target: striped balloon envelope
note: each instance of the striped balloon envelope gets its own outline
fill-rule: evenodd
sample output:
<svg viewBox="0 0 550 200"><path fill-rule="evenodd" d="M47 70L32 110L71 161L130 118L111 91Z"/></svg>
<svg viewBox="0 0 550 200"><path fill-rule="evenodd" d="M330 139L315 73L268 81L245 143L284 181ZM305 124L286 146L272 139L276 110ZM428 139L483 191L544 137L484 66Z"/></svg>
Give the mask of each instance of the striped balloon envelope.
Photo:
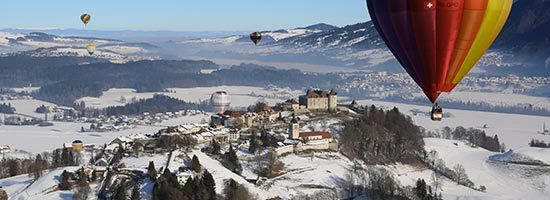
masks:
<svg viewBox="0 0 550 200"><path fill-rule="evenodd" d="M494 41L502 29L512 8L513 0L367 0L368 9L373 23L390 50L407 72L422 89L433 104L442 92L451 92L473 68Z"/></svg>

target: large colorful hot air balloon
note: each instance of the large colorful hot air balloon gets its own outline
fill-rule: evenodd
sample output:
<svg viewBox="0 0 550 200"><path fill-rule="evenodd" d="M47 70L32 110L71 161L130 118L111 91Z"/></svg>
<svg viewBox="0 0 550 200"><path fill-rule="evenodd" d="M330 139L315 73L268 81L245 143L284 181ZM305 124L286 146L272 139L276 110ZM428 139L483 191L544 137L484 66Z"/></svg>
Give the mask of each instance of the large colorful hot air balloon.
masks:
<svg viewBox="0 0 550 200"><path fill-rule="evenodd" d="M456 87L475 65L499 34L505 23L511 10L513 0L367 0L368 9L372 20L376 28L391 51L407 72L422 89L433 104L442 92L450 92Z"/></svg>
<svg viewBox="0 0 550 200"><path fill-rule="evenodd" d="M91 15L89 14L82 14L80 18L82 22L83 22L86 27L87 25L90 21L91 19Z"/></svg>
<svg viewBox="0 0 550 200"><path fill-rule="evenodd" d="M260 32L254 32L250 34L250 38L253 42L253 43L257 45L261 40L262 38L262 36Z"/></svg>

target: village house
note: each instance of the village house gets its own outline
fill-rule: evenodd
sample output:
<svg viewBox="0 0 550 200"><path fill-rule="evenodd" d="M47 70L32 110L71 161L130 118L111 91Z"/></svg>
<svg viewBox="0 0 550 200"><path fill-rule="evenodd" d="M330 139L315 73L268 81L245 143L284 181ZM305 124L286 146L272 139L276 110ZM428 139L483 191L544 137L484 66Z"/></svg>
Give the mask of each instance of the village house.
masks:
<svg viewBox="0 0 550 200"><path fill-rule="evenodd" d="M283 103L282 104L283 111L293 111L298 110L300 106L299 102L294 99L290 99L288 100Z"/></svg>
<svg viewBox="0 0 550 200"><path fill-rule="evenodd" d="M317 132L300 132L298 138L306 143L310 141L321 142L330 142L333 140L332 135L330 132L326 131L319 131Z"/></svg>
<svg viewBox="0 0 550 200"><path fill-rule="evenodd" d="M290 122L289 127L289 139L302 141L303 143L314 142L332 142L333 140L332 135L331 133L327 131L307 132L300 132L300 128L299 121L296 117L294 115Z"/></svg>
<svg viewBox="0 0 550 200"><path fill-rule="evenodd" d="M10 146L6 145L0 145L0 153L4 154L5 153L10 153L12 151Z"/></svg>

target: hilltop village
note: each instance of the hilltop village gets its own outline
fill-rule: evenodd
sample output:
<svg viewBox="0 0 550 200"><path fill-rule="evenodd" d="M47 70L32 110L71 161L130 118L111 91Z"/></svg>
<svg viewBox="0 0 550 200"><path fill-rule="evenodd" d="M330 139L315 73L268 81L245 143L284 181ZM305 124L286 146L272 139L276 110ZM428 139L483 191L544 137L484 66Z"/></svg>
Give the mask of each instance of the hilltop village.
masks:
<svg viewBox="0 0 550 200"><path fill-rule="evenodd" d="M189 153L199 151L213 160L217 160L226 168L255 185L261 185L270 178L276 178L282 167L278 159L291 154L300 154L307 155L317 152L338 152L338 134L343 128L343 122L357 116L364 108L358 106L355 102L348 104L339 104L337 90L324 91L319 89L311 89L299 97L286 100L275 105L269 105L264 102L257 102L246 110L233 110L230 106L229 94L220 91L214 93L211 100L216 112L210 116L210 120L199 123L189 123L183 122L179 125L162 128L156 132L141 134L136 133L115 138L109 144L90 144L83 140L68 141L51 154L56 166L80 166L71 171L64 171L62 176L67 185L67 189L78 187L78 183L84 176L87 182L97 184L97 192L99 197L111 198L123 182L129 188L142 185L144 177L153 170L158 174L171 173L175 175L181 188L201 171L194 166L197 158L192 158ZM155 119L142 116L154 116L158 119L180 115L204 114L198 111L183 111L158 115L147 113L141 114L142 121ZM130 116L118 117L100 117L101 120L119 121L118 125L132 121ZM101 130L102 125L95 126L92 122L93 129ZM9 152L9 146L5 146L2 152Z"/></svg>

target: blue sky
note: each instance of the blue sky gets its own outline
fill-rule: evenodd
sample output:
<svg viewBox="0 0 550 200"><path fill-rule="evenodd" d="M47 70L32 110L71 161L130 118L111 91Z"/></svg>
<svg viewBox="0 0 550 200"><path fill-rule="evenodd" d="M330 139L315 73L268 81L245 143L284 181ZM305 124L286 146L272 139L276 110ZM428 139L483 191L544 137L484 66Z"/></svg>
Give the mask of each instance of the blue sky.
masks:
<svg viewBox="0 0 550 200"><path fill-rule="evenodd" d="M292 28L322 22L340 26L362 22L369 20L365 0L2 0L0 11L0 28L84 28L78 19L83 12L88 12L93 16L88 28L96 30L160 30L183 31L230 31L269 30L283 28Z"/></svg>

